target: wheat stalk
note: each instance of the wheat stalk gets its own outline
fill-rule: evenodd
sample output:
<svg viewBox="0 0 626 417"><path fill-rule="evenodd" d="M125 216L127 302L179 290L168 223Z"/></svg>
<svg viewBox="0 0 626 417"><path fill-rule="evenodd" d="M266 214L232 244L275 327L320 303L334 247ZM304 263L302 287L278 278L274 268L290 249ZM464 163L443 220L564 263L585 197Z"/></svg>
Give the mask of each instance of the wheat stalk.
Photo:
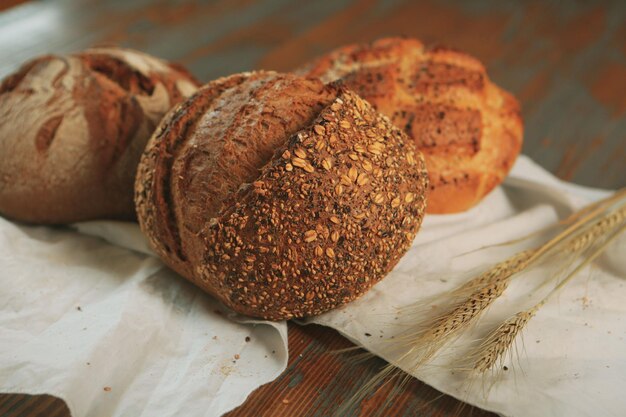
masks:
<svg viewBox="0 0 626 417"><path fill-rule="evenodd" d="M426 324L410 330L398 338L409 346L400 357L403 361L412 363L411 369L416 370L431 359L437 352L457 335L476 322L493 303L507 288L512 278L549 254L557 251L559 256L566 254L570 256L579 254L585 250L598 238L611 231L615 225L624 220L626 216L626 205L622 205L615 211L598 219L599 212L607 207L598 202L593 210L584 209L585 213L568 228L538 248L527 250L516 254L504 261L497 264L480 275L445 295L454 299L460 299L445 313L434 318ZM611 196L606 201L615 202L615 196Z"/></svg>
<svg viewBox="0 0 626 417"><path fill-rule="evenodd" d="M477 319L507 288L511 278L531 265L556 248L564 254L575 255L579 254L588 248L598 238L605 235L626 218L626 205L622 205L615 211L601 218L589 226L589 219L597 216L597 209L591 210L581 219L565 231L538 248L523 251L496 265L484 273L466 283L448 294L452 297L466 296L464 301L460 302L446 314L438 317L428 326L428 330L421 333L420 337L430 342L429 352L425 355L425 359L429 359L449 338ZM564 249L557 245L564 242ZM607 200L614 201L614 195Z"/></svg>
<svg viewBox="0 0 626 417"><path fill-rule="evenodd" d="M606 204L612 203L616 200L616 196L613 195L609 197L593 205L593 206L598 205L592 210L585 208L580 211L586 214L580 216L576 216L578 219L570 226L536 250L529 261L531 263L539 259L556 248L564 241L571 238L572 235L583 235L590 223L595 219L597 219L599 214L606 210ZM626 193L626 190L621 190L619 194L619 198L623 197ZM592 227L596 225L606 218L605 214L598 223L597 221ZM580 240L584 240L582 236ZM599 229L601 231L606 229Z"/></svg>
<svg viewBox="0 0 626 417"><path fill-rule="evenodd" d="M486 288L500 282L505 282L514 275L527 267L536 250L536 248L518 253L509 258L504 261L497 264L488 270L464 284L448 293L446 296L456 298L470 298L474 293L483 292Z"/></svg>
<svg viewBox="0 0 626 417"><path fill-rule="evenodd" d="M605 250L607 246L626 230L626 224L623 224L606 238L591 254L574 269L547 295L538 303L529 309L519 312L503 323L491 333L487 337L480 347L477 353L469 356L477 357L473 366L473 370L482 373L490 369L497 363L502 360L512 347L518 335L539 309L543 306L582 270L592 262ZM579 248L588 245L593 236L598 237L602 231L611 230L613 226L623 221L626 216L626 206L596 223L590 230L568 244L568 247Z"/></svg>
<svg viewBox="0 0 626 417"><path fill-rule="evenodd" d="M370 393L385 386L400 376L403 376L403 385L405 379L410 379L409 375L393 365L387 364L363 385L356 392L349 400L341 404L337 411L337 415L341 416L348 414L352 407L358 403L359 403Z"/></svg>
<svg viewBox="0 0 626 417"><path fill-rule="evenodd" d="M505 353L509 350L518 334L530 319L536 314L538 307L536 306L528 310L519 312L514 316L503 323L485 339L484 344L472 368L479 372L484 372L492 368L495 363L503 357Z"/></svg>
<svg viewBox="0 0 626 417"><path fill-rule="evenodd" d="M540 247L524 251L516 254L504 261L497 264L490 269L445 295L452 298L470 298L475 291L479 291L486 286L499 281L507 280L518 272L524 270L556 247L562 242L574 234L578 234L579 238L573 241L564 250L570 253L575 253L585 248L599 235L616 223L623 214L618 211L614 217L610 217L600 224L594 224L592 232L585 236L580 230L586 231L585 227L609 206L622 198L626 196L626 189L623 189L606 198L591 204L576 212L560 223L571 224L567 229L550 240Z"/></svg>
<svg viewBox="0 0 626 417"><path fill-rule="evenodd" d="M626 219L626 203L618 207L615 211L601 218L589 227L584 229L576 234L567 244L564 251L571 252L578 252L586 249L598 238L613 230L614 227Z"/></svg>
<svg viewBox="0 0 626 417"><path fill-rule="evenodd" d="M539 229L527 235L511 240L495 244L483 246L462 254L464 255L494 247L504 246L519 243L533 237L540 235L558 227L569 225L579 220L585 216L585 218L582 223L591 219L601 213L613 204L625 197L626 197L626 187L615 192L608 197L593 203L592 203L573 213L566 218L548 226Z"/></svg>
<svg viewBox="0 0 626 417"><path fill-rule="evenodd" d="M453 337L477 319L504 291L508 286L510 277L515 269L502 267L499 274L494 274L489 277L491 281L487 281L480 287L474 290L466 300L460 303L450 311L443 315L436 318L433 323L426 327L426 330L417 334L418 342L414 344L421 351L421 355L414 365L415 369L430 359Z"/></svg>
<svg viewBox="0 0 626 417"><path fill-rule="evenodd" d="M475 355L474 370L481 372L488 370L510 350L517 336L528 322L553 294L560 290L577 273L596 258L613 239L622 232L626 226L622 225L616 232L615 227L626 219L626 202L607 215L606 210L626 195L626 188L607 198L592 204L575 213L560 223L569 224L566 229L539 247L518 253L499 263L451 292L446 293L447 298L455 301L445 314L440 315L423 325L417 324L404 333L396 337L384 356L395 357L396 365L388 364L353 396L345 405L349 407L355 404L365 397L369 391L402 373L400 367L412 373L434 356L441 348L479 319L488 308L507 288L512 278L518 274L526 271L536 263L546 258L567 256L571 258L584 252L599 238L609 236L600 246L563 280L554 289L546 298L527 310L518 313L503 323L486 338Z"/></svg>
<svg viewBox="0 0 626 417"><path fill-rule="evenodd" d="M537 250L531 250L519 253L498 264L446 295L451 298L459 300L445 313L436 317L426 324L418 326L399 336L398 340L405 341L409 348L400 357L403 361L412 363L412 369L416 369L428 361L454 336L477 320L482 313L506 290L512 277L527 267L529 261Z"/></svg>

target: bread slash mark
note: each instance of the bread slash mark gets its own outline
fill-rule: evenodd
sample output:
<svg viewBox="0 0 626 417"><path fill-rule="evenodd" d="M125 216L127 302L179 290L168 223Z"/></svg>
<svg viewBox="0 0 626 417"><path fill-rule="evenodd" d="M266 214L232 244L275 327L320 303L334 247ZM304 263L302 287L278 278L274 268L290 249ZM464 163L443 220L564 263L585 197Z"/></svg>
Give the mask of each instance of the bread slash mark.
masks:
<svg viewBox="0 0 626 417"><path fill-rule="evenodd" d="M50 146L63 119L63 115L59 115L51 118L44 122L37 134L35 140L35 145L38 152L46 152Z"/></svg>

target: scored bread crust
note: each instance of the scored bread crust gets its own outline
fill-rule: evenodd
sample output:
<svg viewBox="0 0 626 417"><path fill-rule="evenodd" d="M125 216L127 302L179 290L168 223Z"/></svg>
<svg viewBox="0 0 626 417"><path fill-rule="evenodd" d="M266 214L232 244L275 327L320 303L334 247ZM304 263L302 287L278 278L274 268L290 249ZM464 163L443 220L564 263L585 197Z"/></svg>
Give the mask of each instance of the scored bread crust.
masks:
<svg viewBox="0 0 626 417"><path fill-rule="evenodd" d="M168 265L239 313L274 320L315 315L355 299L386 275L410 246L422 220L428 180L421 154L406 136L355 94L341 87L327 86L316 80L269 72L255 72L235 75L212 82L168 114L149 142L138 169L135 197L140 225L155 250ZM241 160L265 138L273 136L277 139L267 142L274 152L265 159L254 162L259 170L242 173L228 159ZM225 192L207 184L230 183L230 175L244 181ZM294 117L300 117L298 125L284 125Z"/></svg>
<svg viewBox="0 0 626 417"><path fill-rule="evenodd" d="M30 61L0 83L0 213L13 219L37 223L63 223L102 218L131 220L135 218L133 195L136 167L145 144L162 117L172 106L196 90L198 82L183 68L134 50L112 47L100 47L65 56L41 56Z"/></svg>
<svg viewBox="0 0 626 417"><path fill-rule="evenodd" d="M384 38L369 44L350 45L339 48L296 70L297 74L316 77L327 83L339 80L366 100L414 139L425 158L430 179L427 213L452 213L467 210L479 202L483 197L504 180L521 149L523 132L520 108L514 97L491 82L483 65L476 59L464 53L442 47L426 48L419 40L404 38Z"/></svg>

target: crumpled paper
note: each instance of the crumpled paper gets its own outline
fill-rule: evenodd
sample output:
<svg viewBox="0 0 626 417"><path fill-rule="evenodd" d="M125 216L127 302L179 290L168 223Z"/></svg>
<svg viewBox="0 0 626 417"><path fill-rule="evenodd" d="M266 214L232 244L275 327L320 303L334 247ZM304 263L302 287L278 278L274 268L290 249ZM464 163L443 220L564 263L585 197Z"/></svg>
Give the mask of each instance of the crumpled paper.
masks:
<svg viewBox="0 0 626 417"><path fill-rule="evenodd" d="M82 233L64 228L33 227L17 225L0 218L0 393L53 394L66 402L73 416L218 416L241 404L253 389L274 379L287 367L287 328L285 322L271 323L241 317L229 312L214 300L163 266L150 252L136 225L127 223L97 222L79 224L74 227ZM116 246L85 234L100 236L122 247Z"/></svg>
<svg viewBox="0 0 626 417"><path fill-rule="evenodd" d="M483 325L474 327L437 356L431 365L411 370L404 364L405 371L443 392L482 408L507 416L594 416L626 416L626 397L623 393L626 382L626 239L623 235L592 268L586 268L556 297L546 304L528 324L512 356L505 361L504 367L483 377L468 378L468 373L458 370L468 366L466 359L479 337L519 311L532 306L538 297L527 297L528 292L548 276L557 272L549 264L517 278L484 317ZM437 295L454 288L479 272L521 250L535 246L542 241L541 234L516 244L498 245L533 233L578 209L590 201L606 196L609 192L578 187L557 180L526 157L521 157L504 185L488 196L480 205L465 213L442 216L427 216L413 246L391 273L362 298L344 307L313 318L307 322L333 327L355 343L397 365L403 366L399 353L393 351L394 339L437 307ZM413 313L407 306L421 306Z"/></svg>
<svg viewBox="0 0 626 417"><path fill-rule="evenodd" d="M284 324L250 320L228 312L218 303L164 267L151 253L135 224L95 221L74 225L72 230L18 225L0 219L0 392L48 393L66 400L73 416L218 416L239 405L253 389L276 378L287 366L287 328ZM434 366L420 369L415 376L438 389L460 399L507 416L626 416L626 397L621 393L626 377L626 238L612 245L595 267L584 272L534 317L524 333L524 347L507 372L498 373L499 382L486 391L484 382L468 386L463 375L445 368L458 352L444 352ZM308 321L335 328L356 343L394 363L397 359L386 353L389 337L399 332L403 318L396 309L436 295L524 246L514 245L477 249L520 237L560 219L586 203L608 195L606 191L581 188L559 181L522 155L504 186L495 190L481 204L466 213L442 216L428 215L412 247L391 274L358 301ZM513 285L488 313L494 323L514 312L528 300L519 295L549 270L538 269L517 285ZM470 345L471 336L456 341L461 348Z"/></svg>

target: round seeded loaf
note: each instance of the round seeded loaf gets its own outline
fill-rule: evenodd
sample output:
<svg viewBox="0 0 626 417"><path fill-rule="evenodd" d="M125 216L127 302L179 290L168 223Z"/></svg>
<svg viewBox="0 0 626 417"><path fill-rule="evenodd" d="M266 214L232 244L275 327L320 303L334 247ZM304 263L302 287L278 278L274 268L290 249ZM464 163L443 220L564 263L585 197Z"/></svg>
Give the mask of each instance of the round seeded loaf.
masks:
<svg viewBox="0 0 626 417"><path fill-rule="evenodd" d="M386 38L367 44L345 46L331 52L296 71L296 73L319 78L327 83L339 80L370 103L412 138L424 155L430 179L427 213L452 213L466 210L476 204L505 178L521 149L523 132L519 105L513 96L491 83L483 66L477 59L463 53L441 47L428 49L419 40L402 38Z"/></svg>
<svg viewBox="0 0 626 417"><path fill-rule="evenodd" d="M175 104L196 90L198 84L186 70L140 52L118 48L96 48L68 56L44 56L31 60L0 84L0 214L13 219L36 223L63 223L102 218L131 220L135 218L133 198L134 178L138 161L148 139L164 114Z"/></svg>
<svg viewBox="0 0 626 417"><path fill-rule="evenodd" d="M149 142L138 168L135 197L140 225L154 249L170 267L239 313L274 320L315 315L352 300L364 293L391 270L410 245L421 223L428 181L422 156L409 138L352 92L317 80L270 72L254 72L234 75L211 82L167 115Z"/></svg>

